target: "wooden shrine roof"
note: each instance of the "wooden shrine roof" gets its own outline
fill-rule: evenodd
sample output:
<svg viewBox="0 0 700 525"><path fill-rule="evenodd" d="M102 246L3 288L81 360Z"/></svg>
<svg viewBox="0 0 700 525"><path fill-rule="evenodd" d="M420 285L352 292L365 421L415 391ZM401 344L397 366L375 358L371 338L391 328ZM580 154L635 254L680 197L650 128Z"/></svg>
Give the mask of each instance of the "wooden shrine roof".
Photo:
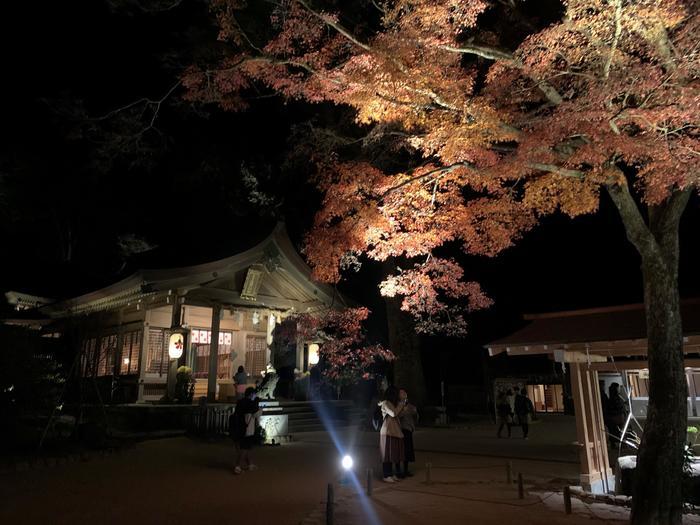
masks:
<svg viewBox="0 0 700 525"><path fill-rule="evenodd" d="M58 317L107 310L146 301L155 302L159 296L180 293L195 301L254 307L267 307L286 310L311 311L347 304L347 300L332 287L315 281L311 277L311 270L294 248L283 223L279 223L266 238L254 246L226 258L202 264L182 267L159 269L142 269L114 284L71 299L53 302L47 299L36 300L33 296L10 291L6 296L9 302L19 308L30 304L52 317ZM253 267L262 275L257 298L247 298L241 294L247 273Z"/></svg>
<svg viewBox="0 0 700 525"><path fill-rule="evenodd" d="M510 335L493 341L486 345L492 355L514 348L538 348L546 350L550 347L563 348L569 346L581 347L587 345L601 347L596 343L636 342L641 346L646 344L646 322L643 304L634 304L601 308L525 315L524 319L530 322L526 326ZM682 300L681 311L685 336L700 335L700 299Z"/></svg>

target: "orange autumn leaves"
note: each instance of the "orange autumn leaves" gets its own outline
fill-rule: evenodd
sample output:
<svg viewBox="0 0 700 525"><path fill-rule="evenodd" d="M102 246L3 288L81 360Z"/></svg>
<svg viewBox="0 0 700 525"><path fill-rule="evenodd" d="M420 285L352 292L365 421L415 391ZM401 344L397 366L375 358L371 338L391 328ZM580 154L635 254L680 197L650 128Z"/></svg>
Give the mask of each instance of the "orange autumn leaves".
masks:
<svg viewBox="0 0 700 525"><path fill-rule="evenodd" d="M455 261L440 255L445 247L459 246L466 254L492 256L511 246L544 215L561 212L571 217L596 211L603 184L631 184L644 203L660 203L674 190L700 184L700 20L697 0L569 0L562 5L562 16L552 24L526 19L527 33L514 44L507 28L492 25L498 16L518 16L517 2L446 0L413 0L375 1L379 11L365 14L334 12L342 4L320 1L282 0L269 9L264 30L249 34L244 22L254 3L218 0L215 6L221 28L220 38L231 46L226 58L212 68L193 67L183 78L190 99L217 102L227 109L245 110L247 92L261 87L290 99L329 103L353 109L356 124L396 154L397 164L388 168L357 149L350 154L340 148L314 159L317 185L325 196L306 244L306 255L318 279L336 283L349 268L357 268L364 258L401 260L403 267L381 284L383 294L403 296L402 304L426 331L441 329L463 334L466 312L489 305L479 286L464 279L464 269ZM613 165L625 170L628 180L611 180L608 176Z"/></svg>

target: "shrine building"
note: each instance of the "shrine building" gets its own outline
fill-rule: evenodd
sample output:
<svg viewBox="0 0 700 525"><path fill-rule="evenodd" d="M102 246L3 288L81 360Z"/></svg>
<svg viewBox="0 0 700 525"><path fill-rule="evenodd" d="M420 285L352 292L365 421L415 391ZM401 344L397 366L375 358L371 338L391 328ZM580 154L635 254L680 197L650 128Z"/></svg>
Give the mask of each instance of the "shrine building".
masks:
<svg viewBox="0 0 700 525"><path fill-rule="evenodd" d="M5 297L17 312L17 319L5 319L6 323L20 324L40 329L45 336L66 337L80 349L73 368L81 377L98 385L104 402L113 403L154 402L163 399L172 383L177 366L190 366L196 379L195 399L204 396L210 401L231 401L234 397L233 377L239 366L244 366L252 386L261 379L270 361L270 346L274 326L287 316L299 313L313 313L344 306L344 300L333 287L316 282L311 277L311 271L292 245L284 225L280 222L267 238L250 248L214 262L179 268L141 270L114 284L71 299L56 300L15 292L8 292ZM298 340L296 348L296 369L305 371L318 360L318 345ZM182 355L173 360L169 344L173 333L181 334Z"/></svg>

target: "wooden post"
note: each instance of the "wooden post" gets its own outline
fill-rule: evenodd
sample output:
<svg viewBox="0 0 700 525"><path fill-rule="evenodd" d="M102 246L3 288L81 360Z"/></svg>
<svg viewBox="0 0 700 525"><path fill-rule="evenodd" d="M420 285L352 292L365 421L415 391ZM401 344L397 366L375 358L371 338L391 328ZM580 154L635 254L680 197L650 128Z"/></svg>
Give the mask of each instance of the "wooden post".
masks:
<svg viewBox="0 0 700 525"><path fill-rule="evenodd" d="M172 359L167 355L168 351L169 341L165 339L164 343L166 347L165 351L166 351L168 367L166 380L167 382L167 392L168 398L172 401L175 396L176 377L178 365L177 359ZM182 307L183 297L176 294L174 298L171 313L171 329L179 328L181 324Z"/></svg>
<svg viewBox="0 0 700 525"><path fill-rule="evenodd" d="M570 491L570 487L568 485L564 487L563 494L565 510L566 515L567 514L571 514L572 512L571 495Z"/></svg>
<svg viewBox="0 0 700 525"><path fill-rule="evenodd" d="M144 317L143 324L141 328L142 332L140 349L139 353L138 376L138 394L137 403L144 403L144 391L146 376L146 370L149 347L148 343L149 341L149 328L151 312L149 309L144 312Z"/></svg>
<svg viewBox="0 0 700 525"><path fill-rule="evenodd" d="M579 362L572 362L570 365L574 405L576 418L577 438L580 444L581 484L585 490L593 492L605 492L609 491L608 482L608 475L612 473L609 468L607 445L602 418L602 406L597 379L597 372L583 367Z"/></svg>
<svg viewBox="0 0 700 525"><path fill-rule="evenodd" d="M518 473L518 480L517 478L518 484L518 498L520 499L524 499L524 490L522 473Z"/></svg>
<svg viewBox="0 0 700 525"><path fill-rule="evenodd" d="M425 475L426 479L425 480L426 484L431 484L431 475L432 463L428 462L426 464L426 470Z"/></svg>
<svg viewBox="0 0 700 525"><path fill-rule="evenodd" d="M509 485L513 483L513 470L512 461L508 461L506 467L507 482Z"/></svg>
<svg viewBox="0 0 700 525"><path fill-rule="evenodd" d="M116 343L116 347L114 351L114 364L112 372L112 382L109 395L110 402L115 402L114 396L117 383L117 378L121 373L122 354L124 337L123 318L124 309L120 307L118 314L118 322ZM124 391L121 387L117 398L120 403L124 401L123 397Z"/></svg>
<svg viewBox="0 0 700 525"><path fill-rule="evenodd" d="M211 334L211 341L209 347L209 362L208 379L207 398L210 403L216 401L216 392L218 368L218 348L220 323L222 310L221 305L217 304L212 307Z"/></svg>
<svg viewBox="0 0 700 525"><path fill-rule="evenodd" d="M372 493L372 483L373 473L372 469L367 469L366 484L366 493L368 497L371 497Z"/></svg>
<svg viewBox="0 0 700 525"><path fill-rule="evenodd" d="M326 515L326 525L333 525L333 518L334 496L334 490L333 486L330 482L327 487Z"/></svg>

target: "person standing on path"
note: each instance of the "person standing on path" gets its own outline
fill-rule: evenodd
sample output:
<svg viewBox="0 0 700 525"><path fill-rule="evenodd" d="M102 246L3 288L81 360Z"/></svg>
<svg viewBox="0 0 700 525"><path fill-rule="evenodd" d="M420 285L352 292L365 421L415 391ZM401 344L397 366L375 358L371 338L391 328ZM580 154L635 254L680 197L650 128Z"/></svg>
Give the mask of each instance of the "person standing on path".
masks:
<svg viewBox="0 0 700 525"><path fill-rule="evenodd" d="M383 467L383 482L392 483L399 481L398 474L400 474L401 462L404 461L404 437L400 426L399 419L403 406L400 402L398 388L391 386L385 390L385 399L378 404L381 410L383 420L380 432L380 450ZM397 475L393 475L392 467L395 466Z"/></svg>
<svg viewBox="0 0 700 525"><path fill-rule="evenodd" d="M402 433L404 437L404 453L403 470L399 477L403 478L412 476L408 469L408 464L415 461L415 457L413 437L417 422L418 417L417 408L408 401L408 395L406 389L399 389L399 396L401 408L399 419Z"/></svg>
<svg viewBox="0 0 700 525"><path fill-rule="evenodd" d="M496 404L496 409L499 425L497 433L497 437L501 439L503 428L507 427L508 438L511 438L511 429L513 421L513 414L509 403L504 392L499 392Z"/></svg>
<svg viewBox="0 0 700 525"><path fill-rule="evenodd" d="M609 388L609 398L607 404L607 416L609 427L609 433L619 441L622 437L622 432L626 422L628 413L628 401L620 394L620 384L613 382Z"/></svg>
<svg viewBox="0 0 700 525"><path fill-rule="evenodd" d="M518 423L522 428L524 439L528 439L529 425L530 419L535 413L533 404L527 396L527 390L524 386L519 392L515 399L515 412Z"/></svg>
<svg viewBox="0 0 700 525"><path fill-rule="evenodd" d="M255 388L249 387L245 390L244 398L237 403L234 414L232 415L230 427L230 432L235 443L238 454L234 473L238 475L242 473L245 468L250 471L257 470L257 466L252 462L251 451L255 443L256 435L256 427L262 414L255 392Z"/></svg>
<svg viewBox="0 0 700 525"><path fill-rule="evenodd" d="M245 371L243 366L239 366L237 372L234 376L234 380L236 387L237 400L243 399L247 386L248 380L248 376Z"/></svg>
<svg viewBox="0 0 700 525"><path fill-rule="evenodd" d="M515 397L512 389L510 388L509 388L506 393L505 398L510 408L510 413L513 414L515 413Z"/></svg>

